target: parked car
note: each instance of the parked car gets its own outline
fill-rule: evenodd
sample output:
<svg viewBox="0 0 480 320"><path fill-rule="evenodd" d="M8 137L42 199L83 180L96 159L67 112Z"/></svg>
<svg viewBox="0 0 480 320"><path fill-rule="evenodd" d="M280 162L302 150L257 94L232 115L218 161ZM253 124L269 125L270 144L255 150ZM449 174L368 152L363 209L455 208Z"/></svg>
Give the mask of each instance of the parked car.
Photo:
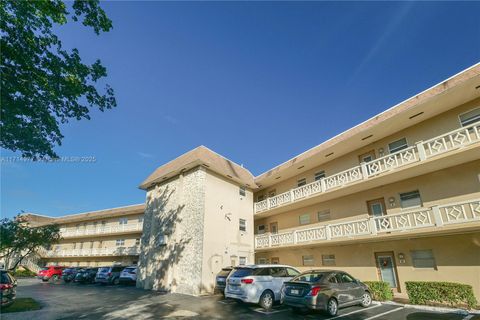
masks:
<svg viewBox="0 0 480 320"><path fill-rule="evenodd" d="M62 272L65 267L61 266L50 266L42 268L41 269L37 274L37 278L41 279L45 282L51 279L55 281L56 280L57 280L62 276Z"/></svg>
<svg viewBox="0 0 480 320"><path fill-rule="evenodd" d="M123 284L135 284L137 279L137 266L131 266L123 269L121 273L120 272L119 282Z"/></svg>
<svg viewBox="0 0 480 320"><path fill-rule="evenodd" d="M303 273L285 283L282 289L282 303L291 307L298 312L306 310L324 310L331 316L335 316L339 308L359 304L364 307L370 306L372 299L368 286L345 272L337 270L312 270Z"/></svg>
<svg viewBox="0 0 480 320"><path fill-rule="evenodd" d="M11 305L14 301L16 297L16 293L17 281L14 277L5 270L0 270L0 294L1 308L5 308Z"/></svg>
<svg viewBox="0 0 480 320"><path fill-rule="evenodd" d="M73 281L80 268L67 268L62 271L62 279L67 283Z"/></svg>
<svg viewBox="0 0 480 320"><path fill-rule="evenodd" d="M74 282L79 283L93 283L95 282L95 278L99 268L83 268L85 269L80 269L76 274L74 280Z"/></svg>
<svg viewBox="0 0 480 320"><path fill-rule="evenodd" d="M106 284L112 284L116 285L119 284L119 279L121 271L126 267L119 265L115 265L113 266L109 266L101 267L99 268L95 278L95 282L97 283Z"/></svg>
<svg viewBox="0 0 480 320"><path fill-rule="evenodd" d="M281 290L284 282L288 281L301 273L298 270L290 266L272 264L274 265L254 265L235 267L227 278L227 285L225 291L225 297L239 300L250 303L258 303L262 307L267 310L271 309L273 305L276 301L280 301L281 297Z"/></svg>
<svg viewBox="0 0 480 320"><path fill-rule="evenodd" d="M220 293L223 295L225 295L226 280L233 269L233 267L224 267L216 276L216 282L215 284L214 293Z"/></svg>

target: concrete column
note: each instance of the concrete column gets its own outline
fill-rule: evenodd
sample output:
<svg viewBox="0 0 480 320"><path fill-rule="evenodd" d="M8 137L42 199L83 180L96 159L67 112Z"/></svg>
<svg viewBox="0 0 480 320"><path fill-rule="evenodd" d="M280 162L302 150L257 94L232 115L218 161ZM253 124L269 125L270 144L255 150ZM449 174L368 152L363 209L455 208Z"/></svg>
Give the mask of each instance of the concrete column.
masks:
<svg viewBox="0 0 480 320"><path fill-rule="evenodd" d="M426 152L425 148L423 144L423 141L419 141L417 142L416 143L416 148L417 148L420 161L422 161L426 160Z"/></svg>

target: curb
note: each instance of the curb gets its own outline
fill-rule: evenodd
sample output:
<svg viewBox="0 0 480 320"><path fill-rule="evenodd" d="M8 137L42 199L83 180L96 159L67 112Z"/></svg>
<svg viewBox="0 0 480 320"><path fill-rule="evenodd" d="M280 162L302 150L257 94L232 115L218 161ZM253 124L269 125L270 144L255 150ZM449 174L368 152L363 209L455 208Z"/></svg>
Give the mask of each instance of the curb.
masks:
<svg viewBox="0 0 480 320"><path fill-rule="evenodd" d="M410 308L415 309L427 311L442 312L454 313L463 315L474 314L480 314L480 310L469 310L457 308L438 307L421 305L404 304L396 302L390 301L386 301L382 302L377 303L389 305L402 306L406 308Z"/></svg>

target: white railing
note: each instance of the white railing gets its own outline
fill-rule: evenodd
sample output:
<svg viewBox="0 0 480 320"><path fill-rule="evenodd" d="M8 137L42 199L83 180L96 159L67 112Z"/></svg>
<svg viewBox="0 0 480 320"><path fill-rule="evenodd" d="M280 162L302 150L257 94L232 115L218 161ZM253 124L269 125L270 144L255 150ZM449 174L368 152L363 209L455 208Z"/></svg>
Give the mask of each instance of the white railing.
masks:
<svg viewBox="0 0 480 320"><path fill-rule="evenodd" d="M463 202L406 211L394 214L389 214L377 217L371 217L349 221L343 221L338 223L323 225L319 225L312 228L305 228L283 232L276 234L263 234L255 237L255 249L300 244L321 241L331 241L332 239L353 238L360 236L375 236L383 233L406 232L423 228L431 227L435 227L439 229L452 224L463 223L468 223L480 221L480 199L477 199Z"/></svg>
<svg viewBox="0 0 480 320"><path fill-rule="evenodd" d="M477 122L468 126L458 129L437 137L431 139L423 142L423 146L425 150L427 158L431 157L466 146L472 143L480 141L480 122Z"/></svg>
<svg viewBox="0 0 480 320"><path fill-rule="evenodd" d="M122 247L102 248L80 249L53 250L51 250L46 253L46 257L65 257L88 256L118 256L139 255L140 251L138 247L134 246L135 247Z"/></svg>
<svg viewBox="0 0 480 320"><path fill-rule="evenodd" d="M95 228L91 228L87 227L88 228L68 229L61 229L61 236L65 238L68 237L82 236L95 235L107 234L128 232L139 231L143 231L143 223L136 223L134 224L125 224L110 226L105 226L99 225Z"/></svg>
<svg viewBox="0 0 480 320"><path fill-rule="evenodd" d="M367 163L361 163L360 165L310 183L300 187L294 188L286 192L256 203L254 207L256 213L262 212L277 207L293 202L300 201L311 196L325 192L348 185L361 180L365 180L381 174L393 171L399 168L413 163L425 161L440 154L461 148L480 141L480 121L472 124L425 141L418 141L415 145L385 156L376 159Z"/></svg>

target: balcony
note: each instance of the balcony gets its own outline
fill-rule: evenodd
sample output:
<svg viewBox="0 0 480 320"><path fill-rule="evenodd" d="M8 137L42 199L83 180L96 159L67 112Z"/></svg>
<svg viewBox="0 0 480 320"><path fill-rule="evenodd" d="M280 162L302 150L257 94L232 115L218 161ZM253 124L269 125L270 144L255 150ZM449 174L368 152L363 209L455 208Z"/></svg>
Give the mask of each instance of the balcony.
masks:
<svg viewBox="0 0 480 320"><path fill-rule="evenodd" d="M415 231L425 228L435 228L435 231L439 230L450 225L465 224L476 222L480 222L480 199L458 203L454 203L446 205L436 206L376 217L369 217L325 225L321 225L311 228L305 228L274 234L257 235L255 238L255 249L274 248L285 246L309 244L312 243L327 243L333 240L343 240L354 239L358 237L378 236L384 234L392 234L410 231Z"/></svg>
<svg viewBox="0 0 480 320"><path fill-rule="evenodd" d="M98 226L95 228L65 229L61 230L61 236L64 238L84 236L100 235L120 233L137 232L141 232L143 229L143 223L137 223L133 224L124 224L112 226Z"/></svg>
<svg viewBox="0 0 480 320"><path fill-rule="evenodd" d="M298 202L317 195L339 189L363 180L368 180L383 174L393 172L401 168L411 164L420 163L431 160L440 155L475 144L479 144L480 140L480 121L470 125L433 138L426 141L418 141L415 145L391 154L376 159L370 162L361 164L349 169L321 179L297 188L292 189L288 191L255 203L254 206L255 213L260 213L292 203Z"/></svg>
<svg viewBox="0 0 480 320"><path fill-rule="evenodd" d="M102 248L80 249L58 250L53 250L47 251L41 255L44 257L77 257L108 256L126 256L139 255L140 251L139 246L134 246L132 247L122 247Z"/></svg>

